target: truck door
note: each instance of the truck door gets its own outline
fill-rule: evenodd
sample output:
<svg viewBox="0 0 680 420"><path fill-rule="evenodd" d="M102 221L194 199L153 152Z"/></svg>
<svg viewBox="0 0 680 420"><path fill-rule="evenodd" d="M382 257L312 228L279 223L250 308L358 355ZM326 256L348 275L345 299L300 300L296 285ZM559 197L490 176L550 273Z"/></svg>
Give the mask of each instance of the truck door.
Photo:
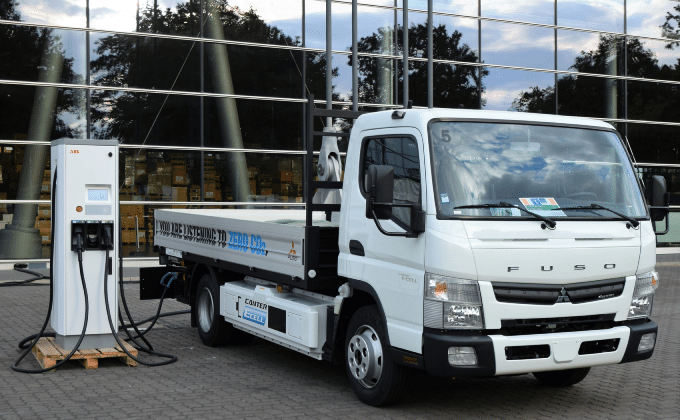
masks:
<svg viewBox="0 0 680 420"><path fill-rule="evenodd" d="M347 188L351 193L347 237L351 244L346 266L348 277L366 282L375 290L385 313L391 345L421 354L422 321L423 313L424 262L425 235L414 238L388 236L381 233L372 219L366 218L365 209L367 193L366 182L369 165L388 165L394 167L394 203L420 203L425 210L426 174L423 159L423 142L421 134L416 128L400 128L364 131L361 137L361 155L357 177L353 180L345 179L345 183L355 182L354 188ZM391 220L382 220L381 225L387 232L405 232L410 222L410 208L394 208Z"/></svg>

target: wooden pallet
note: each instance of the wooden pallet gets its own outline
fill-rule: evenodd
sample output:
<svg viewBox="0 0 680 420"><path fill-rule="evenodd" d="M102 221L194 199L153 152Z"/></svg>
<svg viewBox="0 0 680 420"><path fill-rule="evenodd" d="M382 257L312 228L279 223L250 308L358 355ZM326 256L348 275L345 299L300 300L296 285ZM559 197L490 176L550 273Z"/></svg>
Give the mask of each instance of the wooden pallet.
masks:
<svg viewBox="0 0 680 420"><path fill-rule="evenodd" d="M130 358L117 344L116 348L94 349L81 349L75 352L69 360L77 360L87 369L98 369L98 360L102 358L117 358L130 366L137 366L137 362ZM31 351L42 368L48 368L52 367L58 362L64 359L71 352L62 348L55 343L53 338L41 338ZM124 342L123 343L128 352L136 358L138 354L137 350L128 344Z"/></svg>

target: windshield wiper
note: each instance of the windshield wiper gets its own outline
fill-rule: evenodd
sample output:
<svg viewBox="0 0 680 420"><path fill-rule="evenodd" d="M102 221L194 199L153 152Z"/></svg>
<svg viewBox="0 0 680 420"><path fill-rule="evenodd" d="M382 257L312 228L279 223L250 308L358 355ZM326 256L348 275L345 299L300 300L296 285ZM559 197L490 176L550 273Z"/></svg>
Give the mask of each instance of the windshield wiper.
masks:
<svg viewBox="0 0 680 420"><path fill-rule="evenodd" d="M515 208L528 214L545 223L541 224L542 230L547 228L551 230L555 229L556 222L546 217L542 216L518 206L507 202L500 202L497 204L490 204L468 205L454 207L453 209L464 209L487 208Z"/></svg>
<svg viewBox="0 0 680 420"><path fill-rule="evenodd" d="M614 214L627 221L627 227L632 227L637 229L640 223L640 222L630 217L620 213L608 208L602 206L598 204L593 203L588 206L581 206L571 207L559 208L559 210L565 210L569 211L570 210L591 210L596 209L608 211Z"/></svg>

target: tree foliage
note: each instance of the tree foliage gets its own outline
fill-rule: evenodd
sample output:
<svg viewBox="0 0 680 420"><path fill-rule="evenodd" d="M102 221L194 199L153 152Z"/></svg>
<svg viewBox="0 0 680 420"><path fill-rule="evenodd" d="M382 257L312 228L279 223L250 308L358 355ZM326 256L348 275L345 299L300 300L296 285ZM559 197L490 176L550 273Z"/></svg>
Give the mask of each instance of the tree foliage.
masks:
<svg viewBox="0 0 680 420"><path fill-rule="evenodd" d="M191 92L200 92L200 43L191 41L166 40L150 37L120 35L116 34L96 40L96 56L91 63L95 84ZM95 92L93 99L93 116L97 137L116 138L133 143L180 145L197 145L200 122L199 99L194 96L101 90ZM301 97L303 93L301 70L303 53L280 49L227 45L227 49L235 94L259 96ZM301 133L302 109L300 105L253 100L236 100L244 143L256 147L295 148ZM299 40L287 35L277 28L267 25L252 8L247 11L231 6L224 0L213 0L212 7L222 25L226 40L290 46L300 45ZM160 10L148 5L140 11L138 32L154 33L198 37L200 32L198 1L177 4L175 9ZM313 92L322 92L325 81L325 57L307 53L308 89ZM205 102L206 146L218 144L219 127L213 99L207 98ZM204 79L205 92L217 93L213 87L209 53L206 45Z"/></svg>
<svg viewBox="0 0 680 420"><path fill-rule="evenodd" d="M0 73L4 79L38 81L41 69L47 71L55 69L42 69L41 65L43 54L58 54L65 55L65 48L57 31L24 26L0 25ZM22 136L27 134L35 96L35 87L4 85L0 97L0 134L1 138L12 139L15 135ZM51 139L63 137L78 137L77 129L69 126L67 119L77 118L81 112L78 105L82 92L69 89L61 89L58 94L56 116L52 128ZM66 58L63 62L60 83L82 83L82 77L75 73L73 67L74 58ZM0 20L21 21L21 16L15 8L16 4L13 0L0 0Z"/></svg>
<svg viewBox="0 0 680 420"><path fill-rule="evenodd" d="M479 80L489 74L486 69L480 73L477 67L443 64L434 64L434 103L435 107L456 108L480 108L480 92L485 88L478 89ZM359 101L371 103L384 103L384 96L381 97L379 78L381 72L389 73L395 70L400 87L403 83L403 67L400 59L395 63L387 60L364 56L359 56ZM455 29L450 35L445 25L439 25L433 28L433 56L439 59L467 62L478 62L477 54L467 45L461 42L462 34ZM415 105L427 106L427 63L420 61L409 61L409 99L413 100ZM403 55L403 44L399 42L396 52L385 51L383 45L392 43L392 28L380 28L377 32L358 41L358 51L362 53ZM414 24L408 29L409 43L408 57L420 57L427 49L427 26L423 24ZM403 26L398 26L396 36L400 41L403 37ZM351 57L348 62L351 66Z"/></svg>

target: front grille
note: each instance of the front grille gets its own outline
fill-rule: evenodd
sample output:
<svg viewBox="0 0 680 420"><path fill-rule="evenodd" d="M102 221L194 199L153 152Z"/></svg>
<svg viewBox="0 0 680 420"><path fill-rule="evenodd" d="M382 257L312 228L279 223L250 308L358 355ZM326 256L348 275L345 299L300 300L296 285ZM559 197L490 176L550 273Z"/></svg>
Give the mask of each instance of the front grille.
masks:
<svg viewBox="0 0 680 420"><path fill-rule="evenodd" d="M502 283L498 282L492 282L495 297L498 302L546 305L551 305L562 302L570 302L576 304L601 300L617 297L622 294L625 284L625 277L605 280L563 285L545 284Z"/></svg>
<svg viewBox="0 0 680 420"><path fill-rule="evenodd" d="M500 334L509 336L566 332L586 331L613 328L614 322L615 314L605 314L601 315L597 315L570 317L546 318L517 319L501 320L501 327Z"/></svg>

